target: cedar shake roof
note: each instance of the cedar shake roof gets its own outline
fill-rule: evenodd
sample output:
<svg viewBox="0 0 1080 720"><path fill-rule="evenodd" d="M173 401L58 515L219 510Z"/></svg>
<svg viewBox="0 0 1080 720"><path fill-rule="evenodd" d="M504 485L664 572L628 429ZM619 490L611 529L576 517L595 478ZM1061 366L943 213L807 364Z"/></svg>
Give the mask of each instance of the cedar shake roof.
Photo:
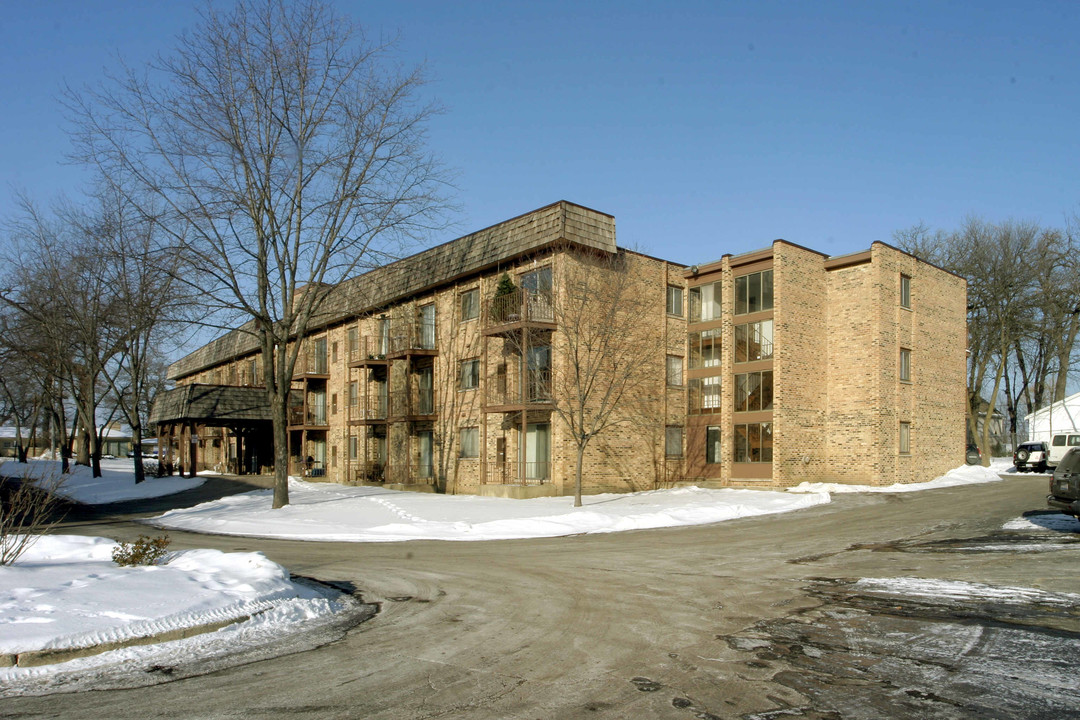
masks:
<svg viewBox="0 0 1080 720"><path fill-rule="evenodd" d="M189 384L158 394L155 398L149 421L151 425L163 422L178 422L183 421L206 422L212 421L217 424L227 424L231 422L248 423L255 421L272 421L265 389L260 387L225 386L217 385Z"/></svg>
<svg viewBox="0 0 1080 720"><path fill-rule="evenodd" d="M609 252L616 252L614 217L564 200L511 219L343 281L331 289L318 315L310 324L313 329L344 321L493 268L526 255L567 243L590 247ZM232 330L174 363L169 367L169 379L178 379L258 350L258 345L249 321L240 329Z"/></svg>

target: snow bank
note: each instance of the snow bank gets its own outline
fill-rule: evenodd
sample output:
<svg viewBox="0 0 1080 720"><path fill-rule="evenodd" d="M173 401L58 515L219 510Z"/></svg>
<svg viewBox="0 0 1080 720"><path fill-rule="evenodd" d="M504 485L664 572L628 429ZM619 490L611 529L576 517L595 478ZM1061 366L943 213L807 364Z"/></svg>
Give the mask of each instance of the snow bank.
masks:
<svg viewBox="0 0 1080 720"><path fill-rule="evenodd" d="M887 486L876 486L835 483L815 483L805 482L787 490L793 493L816 493L820 492L837 493L891 493L919 491L971 484L997 482L1001 480L999 474L1012 467L1011 460L1004 458L993 458L990 467L965 465L950 471L944 475L924 483L899 483Z"/></svg>
<svg viewBox="0 0 1080 720"><path fill-rule="evenodd" d="M285 616L326 612L327 600L307 587L291 582L286 570L259 553L225 553L215 550L193 550L170 553L164 565L139 567L119 567L110 560L116 543L108 539L76 536L46 536L40 539L13 565L0 568L0 652L9 654L33 650L90 646L246 616L280 607Z"/></svg>
<svg viewBox="0 0 1080 720"><path fill-rule="evenodd" d="M420 539L462 541L551 537L587 533L599 533L713 523L742 517L794 511L831 501L828 493L812 493L799 497L780 492L731 489L714 490L692 487L625 494L605 494L584 497L582 508L574 508L570 496L518 500L462 495L443 495L394 491L376 487L351 487L290 480L290 505L277 510L271 510L272 491L266 490L232 496L190 508L171 511L149 521L160 527L221 534L311 540L356 542L399 541Z"/></svg>

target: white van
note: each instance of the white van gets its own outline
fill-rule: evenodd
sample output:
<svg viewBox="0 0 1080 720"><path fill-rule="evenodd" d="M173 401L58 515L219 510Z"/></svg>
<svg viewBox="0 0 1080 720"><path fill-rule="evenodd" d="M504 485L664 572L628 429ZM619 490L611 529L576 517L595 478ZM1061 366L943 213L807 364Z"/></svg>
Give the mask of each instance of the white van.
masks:
<svg viewBox="0 0 1080 720"><path fill-rule="evenodd" d="M1047 464L1049 468L1055 468L1059 463L1070 448L1080 446L1080 433L1070 433L1066 434L1055 434L1052 439L1050 446L1049 459Z"/></svg>

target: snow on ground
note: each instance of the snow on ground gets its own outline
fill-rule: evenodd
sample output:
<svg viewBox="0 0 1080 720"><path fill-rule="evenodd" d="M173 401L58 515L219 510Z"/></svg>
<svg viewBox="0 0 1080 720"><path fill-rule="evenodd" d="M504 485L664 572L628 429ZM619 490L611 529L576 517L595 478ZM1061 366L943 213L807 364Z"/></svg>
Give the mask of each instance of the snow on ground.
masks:
<svg viewBox="0 0 1080 720"><path fill-rule="evenodd" d="M1049 514L1030 515L1016 518L1002 525L1004 530L1046 530L1062 532L1080 533L1080 520L1064 513L1047 513Z"/></svg>
<svg viewBox="0 0 1080 720"><path fill-rule="evenodd" d="M215 550L191 550L169 553L163 564L154 566L120 567L110 559L116 543L106 538L75 536L42 536L12 565L0 568L0 653L14 654L33 650L92 646L259 614L263 621L287 624L290 620L335 612L334 602L309 587L291 582L287 571L258 552L226 553ZM20 673L41 672L34 668L0 669L0 681Z"/></svg>
<svg viewBox="0 0 1080 720"><path fill-rule="evenodd" d="M1053 593L1031 588L994 586L980 583L907 577L896 578L862 578L855 583L855 588L862 592L923 597L939 600L945 599L960 600L991 600L995 602L1018 605L1029 604L1074 606L1080 603L1080 594L1066 593Z"/></svg>
<svg viewBox="0 0 1080 720"><path fill-rule="evenodd" d="M170 511L149 521L156 526L217 534L350 542L375 542L417 540L443 540L468 541L549 537L713 523L742 517L794 511L831 501L827 492L795 496L782 492L730 489L715 490L692 487L624 494L586 495L581 508L574 508L572 496L515 500L467 495L442 495L304 482L290 478L290 505L278 510L271 510L272 490L262 490L229 497L190 508Z"/></svg>
<svg viewBox="0 0 1080 720"><path fill-rule="evenodd" d="M909 492L979 483L996 482L1001 480L1000 473L1006 472L1013 467L1011 458L993 458L989 467L977 465L965 465L950 471L944 475L924 483L899 483L887 486L852 485L837 483L815 483L805 482L788 490L794 493L813 493L817 492L840 493L886 493Z"/></svg>
<svg viewBox="0 0 1080 720"><path fill-rule="evenodd" d="M26 465L9 458L2 458L0 462L0 475L16 478L31 477L43 487L49 487L62 477L57 493L76 502L93 505L170 495L199 486L206 481L203 477L190 478L174 476L162 478L147 477L143 483L135 484L133 459L101 459L102 476L98 478L92 477L92 468L72 464L70 473L66 476L61 475L61 464L59 460L32 459Z"/></svg>

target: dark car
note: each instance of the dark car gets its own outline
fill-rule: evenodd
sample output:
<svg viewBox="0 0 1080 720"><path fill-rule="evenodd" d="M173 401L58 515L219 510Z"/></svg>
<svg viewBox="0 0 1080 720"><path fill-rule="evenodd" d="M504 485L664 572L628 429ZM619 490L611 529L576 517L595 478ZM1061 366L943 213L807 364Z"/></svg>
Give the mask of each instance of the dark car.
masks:
<svg viewBox="0 0 1080 720"><path fill-rule="evenodd" d="M1046 472L1048 466L1049 450L1047 443L1038 441L1029 441L1020 444L1013 455L1014 465L1019 472L1024 472L1031 470L1040 473Z"/></svg>
<svg viewBox="0 0 1080 720"><path fill-rule="evenodd" d="M1050 481L1049 488L1050 493L1047 497L1048 506L1080 519L1080 446L1069 449L1057 466Z"/></svg>

